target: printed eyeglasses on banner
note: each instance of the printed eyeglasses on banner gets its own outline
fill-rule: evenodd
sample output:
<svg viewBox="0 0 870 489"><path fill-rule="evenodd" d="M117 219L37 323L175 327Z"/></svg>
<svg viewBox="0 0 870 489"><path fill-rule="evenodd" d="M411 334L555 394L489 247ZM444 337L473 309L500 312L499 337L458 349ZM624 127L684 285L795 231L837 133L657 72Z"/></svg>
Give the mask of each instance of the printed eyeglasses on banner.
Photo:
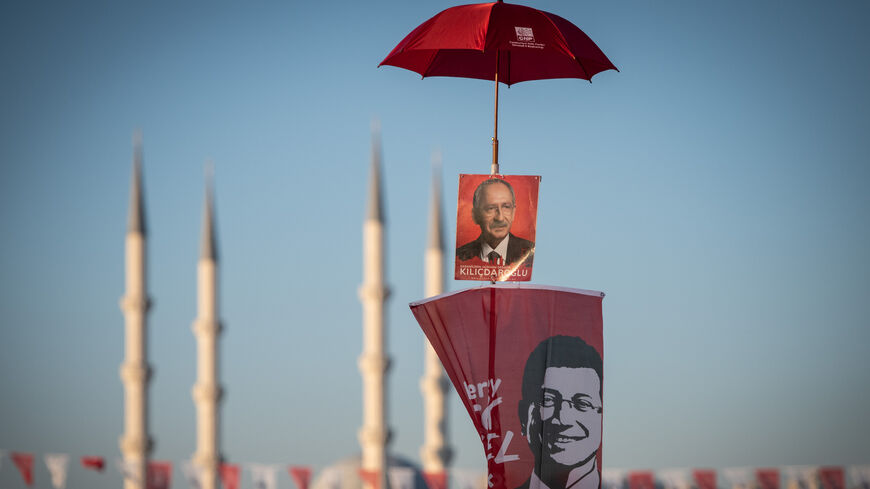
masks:
<svg viewBox="0 0 870 489"><path fill-rule="evenodd" d="M577 395L570 399L563 399L561 395L547 392L542 395L542 400L536 402L542 411L542 417L549 418L554 413L544 416L544 410L557 410L561 411L563 403L567 403L571 408L580 413L591 413L602 414L603 407L592 404L587 397L581 395Z"/></svg>

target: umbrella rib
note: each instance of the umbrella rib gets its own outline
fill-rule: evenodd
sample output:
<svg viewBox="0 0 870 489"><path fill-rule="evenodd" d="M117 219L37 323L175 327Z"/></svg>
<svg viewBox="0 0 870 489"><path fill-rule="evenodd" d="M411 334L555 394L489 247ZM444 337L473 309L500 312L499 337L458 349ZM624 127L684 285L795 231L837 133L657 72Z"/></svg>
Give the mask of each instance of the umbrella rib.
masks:
<svg viewBox="0 0 870 489"><path fill-rule="evenodd" d="M507 81L506 83L508 87L510 87L512 83L511 70L511 52L509 49L507 52Z"/></svg>
<svg viewBox="0 0 870 489"><path fill-rule="evenodd" d="M571 46L565 37L562 32L552 19L546 12L541 12L545 15L543 15L554 29L564 44L569 47L569 52L572 58L577 64L580 68L588 81L591 83L591 77L588 72L583 65L579 60L574 54L572 50L570 50Z"/></svg>
<svg viewBox="0 0 870 489"><path fill-rule="evenodd" d="M436 58L438 54L438 50L433 50L432 55L431 55L429 60L426 64L426 68L422 74L421 75L421 79L426 77L429 73L430 68L431 68L435 58Z"/></svg>

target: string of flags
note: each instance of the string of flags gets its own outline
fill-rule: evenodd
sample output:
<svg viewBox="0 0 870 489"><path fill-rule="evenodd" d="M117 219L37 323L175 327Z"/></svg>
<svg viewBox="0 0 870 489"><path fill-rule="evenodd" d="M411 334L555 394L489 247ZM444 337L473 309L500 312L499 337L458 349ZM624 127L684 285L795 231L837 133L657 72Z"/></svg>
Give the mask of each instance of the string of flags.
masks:
<svg viewBox="0 0 870 489"><path fill-rule="evenodd" d="M673 469L649 470L603 469L601 481L601 489L870 489L870 464L845 466L823 466L809 465L757 468L753 467L735 467L718 470L710 469ZM223 489L239 489L243 467L250 473L255 489L278 489L277 475L282 465L254 463L241 464L221 463L218 472ZM487 479L484 470L450 469L441 473L422 473L423 479L429 489L486 489ZM145 489L172 489L173 461L149 461L144 485ZM46 453L42 458L50 477L52 488L65 489L71 458L70 454ZM4 470L4 460L8 455L27 487L33 487L35 455L31 453L0 450L0 470ZM390 489L415 489L415 472L413 468L396 466L389 469L388 478ZM314 469L310 466L290 465L285 467L296 489L309 489ZM201 488L201 471L192 461L186 460L177 465L185 481L193 489ZM345 476L338 467L328 467L319 472L324 489L340 489ZM86 470L103 473L107 466L106 458L101 456L80 456L79 465ZM121 476L141 484L132 465L118 457L114 464ZM378 481L377 473L360 469L357 475L362 481ZM448 487L448 479L453 482Z"/></svg>

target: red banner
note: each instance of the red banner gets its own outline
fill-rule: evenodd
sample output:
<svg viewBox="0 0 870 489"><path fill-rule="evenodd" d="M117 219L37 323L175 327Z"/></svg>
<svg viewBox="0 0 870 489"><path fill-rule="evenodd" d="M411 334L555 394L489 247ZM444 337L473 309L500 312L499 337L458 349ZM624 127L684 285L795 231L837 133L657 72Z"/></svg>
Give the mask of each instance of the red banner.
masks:
<svg viewBox="0 0 870 489"><path fill-rule="evenodd" d="M844 471L842 467L819 467L818 474L822 489L845 489L845 484Z"/></svg>
<svg viewBox="0 0 870 489"><path fill-rule="evenodd" d="M310 467L296 466L289 466L288 469L289 474L299 489L307 489L310 481L312 471Z"/></svg>
<svg viewBox="0 0 870 489"><path fill-rule="evenodd" d="M498 284L444 295L411 304L412 312L441 360L477 430L488 461L489 489L525 489L537 487L542 481L549 489L598 489L600 480L602 417L602 293L551 287L514 284Z"/></svg>
<svg viewBox="0 0 870 489"><path fill-rule="evenodd" d="M457 212L457 234L454 279L459 280L498 281L527 281L531 279L533 259L535 250L535 240L539 176L497 175L478 175L460 174Z"/></svg>
<svg viewBox="0 0 870 489"><path fill-rule="evenodd" d="M628 485L629 489L655 489L655 477L653 471L633 471L629 473L628 480Z"/></svg>
<svg viewBox="0 0 870 489"><path fill-rule="evenodd" d="M84 456L80 459L82 467L100 472L104 469L105 465L104 458L99 456Z"/></svg>
<svg viewBox="0 0 870 489"><path fill-rule="evenodd" d="M148 464L146 482L146 489L169 489L171 485L172 473L172 463L167 461L150 461Z"/></svg>
<svg viewBox="0 0 870 489"><path fill-rule="evenodd" d="M764 468L756 470L756 478L759 489L780 489L780 474L778 469L774 468Z"/></svg>
<svg viewBox="0 0 870 489"><path fill-rule="evenodd" d="M30 487L33 483L33 463L34 457L32 453L28 453L12 452L10 455L14 463L18 469L26 485Z"/></svg>
<svg viewBox="0 0 870 489"><path fill-rule="evenodd" d="M221 463L219 469L220 476L224 489L238 489L240 480L240 468L238 464Z"/></svg>
<svg viewBox="0 0 870 489"><path fill-rule="evenodd" d="M693 477L696 489L717 489L716 472L715 470L697 469L693 471Z"/></svg>

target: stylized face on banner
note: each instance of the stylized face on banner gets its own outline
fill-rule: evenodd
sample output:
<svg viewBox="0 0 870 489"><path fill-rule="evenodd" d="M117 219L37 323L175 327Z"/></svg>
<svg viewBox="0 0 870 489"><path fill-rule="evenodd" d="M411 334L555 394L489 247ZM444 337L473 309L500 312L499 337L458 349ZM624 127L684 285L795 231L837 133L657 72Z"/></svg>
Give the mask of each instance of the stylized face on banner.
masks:
<svg viewBox="0 0 870 489"><path fill-rule="evenodd" d="M558 470L562 467L569 468L587 462L596 454L601 442L601 418L600 379L598 373L591 368L547 367L545 374L544 383L541 389L541 400L528 403L525 415L520 420L532 452L542 454L544 463L553 465L552 470Z"/></svg>
<svg viewBox="0 0 870 489"><path fill-rule="evenodd" d="M599 489L602 434L602 346L601 293L544 287L495 285L462 291L411 304L412 311L445 367L477 429L487 457L489 473L489 487L493 489L537 489L542 482L550 489Z"/></svg>

